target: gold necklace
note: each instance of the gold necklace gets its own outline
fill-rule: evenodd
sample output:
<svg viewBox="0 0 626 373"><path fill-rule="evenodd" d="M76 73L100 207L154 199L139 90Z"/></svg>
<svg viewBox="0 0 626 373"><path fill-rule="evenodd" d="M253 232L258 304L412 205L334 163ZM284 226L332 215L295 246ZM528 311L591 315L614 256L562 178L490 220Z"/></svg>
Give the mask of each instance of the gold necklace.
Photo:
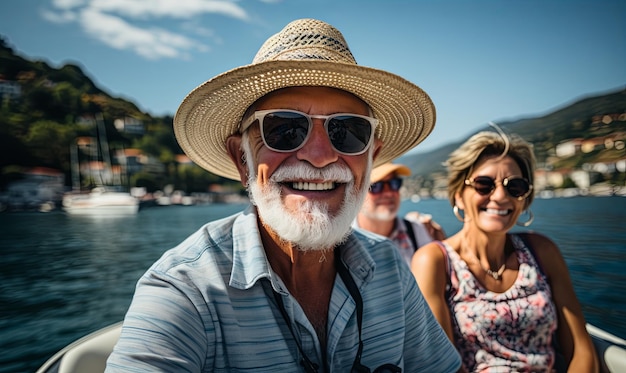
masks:
<svg viewBox="0 0 626 373"><path fill-rule="evenodd" d="M497 271L494 271L489 268L484 268L481 263L479 258L473 253L471 254L476 261L479 265L482 270L497 281L501 279L502 275L506 268L506 260L508 256L509 255L505 256L505 261Z"/></svg>
<svg viewBox="0 0 626 373"><path fill-rule="evenodd" d="M481 263L477 255L472 252L473 251L468 250L477 262L481 269L487 274L497 281L501 280L502 275L506 268L506 262L508 258L511 253L511 250L508 244L508 238L505 244L504 249L504 262L497 271L494 271L489 268L484 268Z"/></svg>
<svg viewBox="0 0 626 373"><path fill-rule="evenodd" d="M481 267L485 272L496 280L500 280L503 273L506 268L506 263L503 263L501 267L496 271L492 271L491 269L486 269L481 266L483 265L480 265Z"/></svg>

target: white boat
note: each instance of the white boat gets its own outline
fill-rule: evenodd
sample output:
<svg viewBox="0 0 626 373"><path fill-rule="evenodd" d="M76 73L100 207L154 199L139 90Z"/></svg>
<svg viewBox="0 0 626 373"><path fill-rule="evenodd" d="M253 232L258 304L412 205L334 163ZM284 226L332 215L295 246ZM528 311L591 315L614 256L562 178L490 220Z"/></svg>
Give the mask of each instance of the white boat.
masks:
<svg viewBox="0 0 626 373"><path fill-rule="evenodd" d="M62 202L63 208L69 215L98 216L123 216L136 214L139 209L139 200L127 192L121 191L121 178L116 183L113 179L112 166L107 137L102 114L98 114L95 119L97 133L100 140L95 142L95 150L91 153L96 159L101 152L104 169L104 173L100 172L95 180L99 186L86 193L80 193L80 165L79 154L77 145L72 145L71 152L71 157L73 184L73 192L65 194Z"/></svg>
<svg viewBox="0 0 626 373"><path fill-rule="evenodd" d="M108 190L102 187L97 187L87 194L68 194L63 197L63 208L68 214L73 215L106 216L118 216L133 215L137 213L139 209L139 200L131 195L130 193Z"/></svg>
<svg viewBox="0 0 626 373"><path fill-rule="evenodd" d="M54 355L39 368L36 373L71 373L86 372L95 373L104 371L108 357L120 336L122 323L120 322L99 330L84 337L67 346ZM611 334L588 323L587 329L593 340L601 365L600 373L626 373L626 340Z"/></svg>

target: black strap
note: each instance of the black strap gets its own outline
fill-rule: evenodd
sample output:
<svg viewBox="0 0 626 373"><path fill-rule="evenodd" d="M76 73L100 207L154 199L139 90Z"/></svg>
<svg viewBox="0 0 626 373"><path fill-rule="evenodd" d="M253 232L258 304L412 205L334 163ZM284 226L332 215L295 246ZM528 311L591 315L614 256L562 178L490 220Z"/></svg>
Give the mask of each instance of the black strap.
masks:
<svg viewBox="0 0 626 373"><path fill-rule="evenodd" d="M356 311L359 340L359 345L352 371L358 371L361 365L360 362L363 348L363 344L361 336L363 305L362 298L357 286L345 265L341 259L339 248L335 248L334 252L335 256L335 263L339 274L347 288L356 305Z"/></svg>
<svg viewBox="0 0 626 373"><path fill-rule="evenodd" d="M363 350L362 333L363 301L357 286L345 265L341 259L339 247L334 249L334 258L337 271L341 277L356 305L356 311L359 340L359 346L352 371L360 371L361 366L360 362ZM318 371L319 366L311 361L304 352L294 332L291 322L284 306L282 295L272 290L275 299L282 316L286 323L302 356L300 363L304 368L307 373L314 373Z"/></svg>
<svg viewBox="0 0 626 373"><path fill-rule="evenodd" d="M412 223L408 220L406 219L402 219L405 225L409 238L410 238L413 245L415 251L419 248L415 235Z"/></svg>
<svg viewBox="0 0 626 373"><path fill-rule="evenodd" d="M363 350L362 331L363 305L362 297L354 280L350 274L349 271L341 259L339 248L335 248L335 261L337 270L355 303L359 338L359 347L350 373L369 373L372 371L361 363L361 359ZM384 364L374 370L374 373L386 372L393 373L401 373L402 369L396 365L390 364Z"/></svg>
<svg viewBox="0 0 626 373"><path fill-rule="evenodd" d="M300 363L304 368L306 373L317 373L319 366L311 361L308 357L304 352L293 330L291 322L284 306L284 303L282 299L282 295L275 291L271 290L278 305L281 313L293 337L299 351L302 357Z"/></svg>

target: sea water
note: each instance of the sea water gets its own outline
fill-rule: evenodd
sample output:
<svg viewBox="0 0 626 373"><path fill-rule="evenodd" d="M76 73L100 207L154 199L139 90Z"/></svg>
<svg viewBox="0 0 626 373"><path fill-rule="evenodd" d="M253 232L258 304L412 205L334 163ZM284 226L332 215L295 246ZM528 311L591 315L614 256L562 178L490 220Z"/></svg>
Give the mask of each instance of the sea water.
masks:
<svg viewBox="0 0 626 373"><path fill-rule="evenodd" d="M246 205L215 204L211 205L154 207L142 210L134 217L98 218L69 216L60 211L48 213L0 213L0 372L33 372L58 350L77 339L100 328L122 320L129 305L137 280L155 260L205 223L242 210ZM532 207L536 219L530 228L548 236L558 244L567 262L577 295L581 301L587 321L622 338L626 338L626 322L623 317L626 313L626 230L624 226L626 215L626 197L578 197L565 199L536 200ZM454 216L448 202L441 200L424 200L418 203L407 201L402 204L401 214L414 210L430 214L452 235L462 225Z"/></svg>

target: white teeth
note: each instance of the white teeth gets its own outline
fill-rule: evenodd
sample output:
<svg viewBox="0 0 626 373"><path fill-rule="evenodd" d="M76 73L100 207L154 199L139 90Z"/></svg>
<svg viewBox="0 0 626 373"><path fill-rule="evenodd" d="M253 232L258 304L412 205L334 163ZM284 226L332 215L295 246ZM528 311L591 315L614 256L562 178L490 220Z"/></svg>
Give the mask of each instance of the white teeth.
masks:
<svg viewBox="0 0 626 373"><path fill-rule="evenodd" d="M485 209L486 212L490 214L500 215L503 216L508 214L508 210L504 210L490 209Z"/></svg>
<svg viewBox="0 0 626 373"><path fill-rule="evenodd" d="M310 190L314 191L323 190L330 190L334 188L334 182L328 181L326 182L321 183L305 182L293 182L292 184L292 188L298 190Z"/></svg>

